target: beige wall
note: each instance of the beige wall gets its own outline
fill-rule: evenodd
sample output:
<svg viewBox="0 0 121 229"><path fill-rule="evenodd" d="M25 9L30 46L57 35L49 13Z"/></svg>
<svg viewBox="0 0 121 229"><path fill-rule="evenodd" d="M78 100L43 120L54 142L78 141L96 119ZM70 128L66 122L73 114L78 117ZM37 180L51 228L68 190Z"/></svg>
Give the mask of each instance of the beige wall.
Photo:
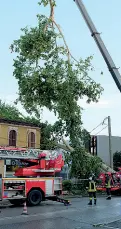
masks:
<svg viewBox="0 0 121 229"><path fill-rule="evenodd" d="M36 137L35 138L35 144L36 142L35 146L37 146L34 148L40 148L40 128L24 126L20 125L9 124L3 123L4 124L0 124L0 146L8 146L9 144L9 131L13 129L16 130L17 134L17 139L16 146L19 147L28 147L28 133L30 132L34 132Z"/></svg>

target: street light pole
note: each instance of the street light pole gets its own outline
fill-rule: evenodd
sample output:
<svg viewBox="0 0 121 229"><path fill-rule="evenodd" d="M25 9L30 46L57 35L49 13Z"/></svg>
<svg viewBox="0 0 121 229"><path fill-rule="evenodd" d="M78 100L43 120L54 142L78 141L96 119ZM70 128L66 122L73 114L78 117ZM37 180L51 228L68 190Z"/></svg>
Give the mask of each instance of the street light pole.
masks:
<svg viewBox="0 0 121 229"><path fill-rule="evenodd" d="M111 139L112 141L111 136L112 138L111 131L111 119L109 115L108 118L108 128L109 142L109 148L110 162L110 166L113 170L113 160L112 147L112 143Z"/></svg>

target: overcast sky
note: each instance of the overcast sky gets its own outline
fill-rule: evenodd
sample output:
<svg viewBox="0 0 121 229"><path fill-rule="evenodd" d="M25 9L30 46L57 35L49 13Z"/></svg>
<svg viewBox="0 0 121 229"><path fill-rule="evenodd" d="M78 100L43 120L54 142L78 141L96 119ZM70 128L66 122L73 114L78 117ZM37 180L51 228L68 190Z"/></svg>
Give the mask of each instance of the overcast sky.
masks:
<svg viewBox="0 0 121 229"><path fill-rule="evenodd" d="M90 105L86 104L85 100L79 102L81 106L85 109L83 112L83 120L84 126L89 132L102 121L106 116L111 116L112 124L112 134L114 135L121 136L121 124L120 120L121 114L121 95L116 86L98 49L80 13L79 10L73 0L57 0L58 6L56 9L56 21L60 24L71 51L76 58L80 57L85 58L90 55L94 55L93 64L95 71L91 75L92 78L101 84L104 88L104 92L98 104L92 103ZM1 37L0 48L1 54L0 61L1 65L0 70L1 79L0 90L0 98L4 101L11 103L17 98L18 87L17 82L13 76L13 56L10 52L9 47L13 40L18 38L21 34L20 29L27 25L32 26L36 25L37 20L35 15L39 13L45 14L44 13L48 14L48 9L40 8L37 3L37 0L22 0L18 1L14 0L10 1L5 1L1 0L0 15L0 25ZM120 12L121 6L121 0L84 0L85 5L97 28L100 33L101 31L103 40L111 55L117 67L121 67L121 16ZM47 120L52 123L55 121L54 115L45 110L41 120ZM95 134L100 131L102 127L100 127L91 134ZM99 134L107 134L107 128ZM104 75L100 75L101 71L103 71ZM21 106L18 107L24 112Z"/></svg>

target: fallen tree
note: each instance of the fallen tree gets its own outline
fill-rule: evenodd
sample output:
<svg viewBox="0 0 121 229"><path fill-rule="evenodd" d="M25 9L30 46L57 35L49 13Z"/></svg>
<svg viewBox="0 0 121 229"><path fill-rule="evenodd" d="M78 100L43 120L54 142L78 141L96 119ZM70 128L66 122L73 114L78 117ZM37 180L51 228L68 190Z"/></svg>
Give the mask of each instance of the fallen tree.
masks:
<svg viewBox="0 0 121 229"><path fill-rule="evenodd" d="M75 151L75 149L68 144L67 143L62 137L63 144L60 144L55 142L56 146L57 146L65 151L70 151L68 152L74 153ZM101 166L100 167L102 172L112 172L112 173L116 171L114 170L107 165L103 162L101 162ZM94 156L87 152L84 153L89 157L94 157Z"/></svg>
<svg viewBox="0 0 121 229"><path fill-rule="evenodd" d="M37 15L38 23L36 27L32 28L26 28L22 29L22 34L18 40L15 40L11 46L11 52L16 52L16 57L14 60L14 70L13 75L17 80L19 88L18 96L18 100L29 114L35 114L37 118L40 118L40 110L46 107L49 111L53 111L58 120L54 126L56 130L56 137L68 136L71 142L72 146L67 145L63 139L64 144L59 147L70 152L73 163L73 172L79 176L83 173L86 173L85 168L92 171L94 166L97 171L99 165L104 170L110 171L109 167L102 163L100 159L86 153L84 148L81 148L81 137L83 129L81 115L83 109L78 104L79 99L87 98L87 103L94 102L98 102L103 90L100 84L96 83L89 75L93 68L91 62L92 56L88 57L84 60L80 59L76 60L71 53L61 29L55 20L54 13L56 2L55 0L41 0L39 5L43 4L45 6L50 5L50 13L49 17L42 15ZM76 169L74 172L74 166Z"/></svg>

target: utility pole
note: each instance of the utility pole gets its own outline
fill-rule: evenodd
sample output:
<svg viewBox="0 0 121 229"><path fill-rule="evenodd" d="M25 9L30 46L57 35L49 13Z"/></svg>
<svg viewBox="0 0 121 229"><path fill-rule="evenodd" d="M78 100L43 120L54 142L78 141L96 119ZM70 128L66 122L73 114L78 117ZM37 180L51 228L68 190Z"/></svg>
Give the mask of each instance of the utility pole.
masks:
<svg viewBox="0 0 121 229"><path fill-rule="evenodd" d="M110 162L110 166L113 170L113 160L112 147L112 141L111 136L112 138L111 131L111 119L109 115L108 118L108 127L109 141L109 148Z"/></svg>

